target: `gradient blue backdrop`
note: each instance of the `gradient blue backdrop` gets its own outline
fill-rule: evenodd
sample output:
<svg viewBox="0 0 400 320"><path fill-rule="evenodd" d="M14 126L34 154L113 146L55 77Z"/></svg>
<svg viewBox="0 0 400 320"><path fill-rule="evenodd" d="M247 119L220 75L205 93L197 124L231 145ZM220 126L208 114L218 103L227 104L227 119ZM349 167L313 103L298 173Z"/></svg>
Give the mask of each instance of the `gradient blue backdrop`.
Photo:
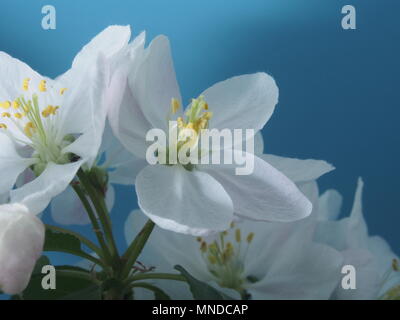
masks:
<svg viewBox="0 0 400 320"><path fill-rule="evenodd" d="M344 212L350 211L358 175L362 176L366 183L364 196L365 214L372 234L381 234L400 254L400 218L398 206L400 193L399 150L399 88L400 24L399 20L400 4L398 0L250 0L158 0L120 1L102 0L93 1L63 0L1 0L0 49L24 61L43 74L54 77L68 69L74 56L86 42L110 24L130 24L136 33L145 29L149 40L162 32L170 38L179 82L185 99L196 96L204 89L216 82L235 75L265 70L274 76L280 88L280 102L271 120L263 131L267 152L291 157L324 159L334 164L337 170L321 179L321 189L336 188L344 195ZM113 213L120 247L125 248L122 232L123 223L129 211L137 205L133 188L119 188L116 207ZM55 5L57 12L57 30L44 31L41 27L41 7L47 4ZM346 4L353 4L357 10L357 30L344 31L341 27L341 8ZM52 255L53 263L73 262L63 255ZM90 228L77 228L90 235ZM44 220L52 222L48 212Z"/></svg>

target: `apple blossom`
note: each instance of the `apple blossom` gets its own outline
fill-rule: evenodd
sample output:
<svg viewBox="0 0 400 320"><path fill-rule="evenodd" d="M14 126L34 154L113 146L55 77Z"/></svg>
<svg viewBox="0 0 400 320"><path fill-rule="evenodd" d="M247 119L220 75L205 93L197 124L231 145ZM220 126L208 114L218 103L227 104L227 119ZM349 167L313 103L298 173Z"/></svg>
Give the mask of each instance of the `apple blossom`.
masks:
<svg viewBox="0 0 400 320"><path fill-rule="evenodd" d="M196 144L201 129L253 129L255 133L262 128L271 116L278 101L278 89L273 78L263 72L235 77L218 83L206 90L188 106L184 113L181 107L181 98L171 57L168 39L160 35L144 50L144 39L141 45L136 45L128 57L128 71L120 70L110 86L123 91L122 100L109 109L110 123L117 138L132 154L144 160L147 148L146 135L151 129L156 128L169 132L168 120L175 118L177 122L177 136L185 136L190 142ZM252 155L254 159L254 172L246 176L235 176L236 166L227 164L215 165L206 165L158 164L145 166L136 177L135 183L139 205L143 212L160 227L182 233L196 235L203 235L227 229L236 215L256 220L281 221L291 221L300 219L309 215L311 211L311 204L288 178L259 157ZM197 133L191 137L185 135L188 128ZM124 73L129 81L124 81Z"/></svg>

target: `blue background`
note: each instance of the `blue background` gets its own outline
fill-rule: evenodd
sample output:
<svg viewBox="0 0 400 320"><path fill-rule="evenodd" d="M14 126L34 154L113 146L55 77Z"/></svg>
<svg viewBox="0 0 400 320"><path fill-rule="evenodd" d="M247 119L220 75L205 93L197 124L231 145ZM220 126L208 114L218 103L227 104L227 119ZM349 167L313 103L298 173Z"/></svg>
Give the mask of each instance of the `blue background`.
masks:
<svg viewBox="0 0 400 320"><path fill-rule="evenodd" d="M170 38L179 82L185 99L197 96L201 91L218 81L240 74L265 71L274 76L280 88L280 102L272 118L263 131L267 152L292 157L324 159L334 164L338 170L320 179L321 189L336 188L344 195L344 213L350 212L358 175L362 176L366 184L364 198L365 213L371 233L384 236L400 254L399 211L400 181L399 122L400 118L399 91L400 24L399 20L400 4L398 0L250 0L169 0L124 1L99 0L93 1L63 0L1 0L0 49L25 62L41 73L53 77L67 70L77 52L94 36L110 24L131 24L135 34L145 29L149 40L162 32ZM133 188L118 188L117 204L113 213L119 245L125 247L122 233L124 220L131 209L137 205ZM46 31L41 28L41 7L47 4L55 5L57 12L57 29ZM342 30L341 25L341 8L346 4L353 4L357 10L357 30ZM53 263L64 263L73 261L63 255L54 254ZM89 226L76 229L91 235ZM52 222L49 213L44 216L45 222Z"/></svg>

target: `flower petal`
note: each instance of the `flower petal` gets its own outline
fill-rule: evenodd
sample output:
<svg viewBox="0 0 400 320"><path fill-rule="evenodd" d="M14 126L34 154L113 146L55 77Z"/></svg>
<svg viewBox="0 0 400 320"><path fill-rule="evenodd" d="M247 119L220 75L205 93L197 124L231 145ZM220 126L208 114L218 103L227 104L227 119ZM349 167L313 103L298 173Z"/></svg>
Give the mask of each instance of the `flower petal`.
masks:
<svg viewBox="0 0 400 320"><path fill-rule="evenodd" d="M52 198L59 194L66 189L80 167L83 163L83 160L63 165L58 165L50 162L42 174L31 182L17 189L12 190L10 193L11 202L18 202L27 206L32 213L37 214L44 210L48 205Z"/></svg>
<svg viewBox="0 0 400 320"><path fill-rule="evenodd" d="M343 265L349 265L354 266L356 273L356 288L349 290L343 289L340 282L332 297L333 299L344 300L376 300L378 297L379 290L382 283L382 279L377 271L373 255L369 251L362 249L351 249L343 251L344 260Z"/></svg>
<svg viewBox="0 0 400 320"><path fill-rule="evenodd" d="M341 276L340 269L343 261L341 255L335 250L327 246L311 243L305 246L303 242L296 243L296 238L292 238L286 245L285 243L276 249L282 253L276 256L280 259L274 261L273 267L264 279L252 285L249 289L253 299L257 300L262 299L299 299L303 300L310 299L328 299L340 280Z"/></svg>
<svg viewBox="0 0 400 320"><path fill-rule="evenodd" d="M342 206L343 198L340 193L335 190L331 189L326 191L320 196L319 201L318 219L323 220L335 220L339 217L340 211Z"/></svg>
<svg viewBox="0 0 400 320"><path fill-rule="evenodd" d="M23 92L23 80L29 78L31 83L38 84L40 80L45 79L50 84L53 80L43 77L23 62L19 60L12 57L4 52L0 52L0 74L7 75L2 77L0 84L0 101L6 101L13 100L19 97ZM28 86L28 90L26 93L30 96L34 91L30 90L38 88L31 88L31 86Z"/></svg>
<svg viewBox="0 0 400 320"><path fill-rule="evenodd" d="M198 167L207 172L220 182L228 193L233 201L235 213L239 216L256 220L273 221L280 221L284 222L298 220L306 217L311 213L312 205L308 199L300 192L293 182L266 162L254 155L254 170L252 174L248 175L235 175L235 171L236 165L202 165ZM249 160L252 155L246 154ZM234 151L234 155L238 151Z"/></svg>
<svg viewBox="0 0 400 320"><path fill-rule="evenodd" d="M305 182L318 179L321 176L335 169L334 167L328 163L322 160L307 159L307 160L283 157L268 154L264 154L259 157L274 167L284 174L291 180L296 183Z"/></svg>
<svg viewBox="0 0 400 320"><path fill-rule="evenodd" d="M59 132L59 139L64 137L68 134L81 134L75 141L64 149L63 152L70 152L78 155L87 161L90 167L98 154L102 139L107 112L104 93L106 88L107 74L107 65L102 56L97 59L97 65L91 72L87 71L75 84L71 94L65 103L68 108L60 108L62 120Z"/></svg>
<svg viewBox="0 0 400 320"><path fill-rule="evenodd" d="M209 105L209 109L213 112L213 116L210 122L210 128L225 129L254 129L256 132L262 128L270 118L278 101L279 90L273 78L265 73L257 73L234 77L218 83L206 90L202 94Z"/></svg>
<svg viewBox="0 0 400 320"><path fill-rule="evenodd" d="M72 67L79 67L93 61L93 57L97 56L101 52L107 59L111 57L120 51L123 47L127 45L130 39L131 35L131 30L129 25L125 26L117 25L113 25L106 28L92 39L89 43L85 45L73 60Z"/></svg>
<svg viewBox="0 0 400 320"><path fill-rule="evenodd" d="M113 73L107 95L108 113L108 118L114 134L125 148L134 154L144 159L146 151L146 134L153 127L144 115L136 98L136 93L133 94L132 90L127 81L128 74L132 74L131 78L135 76L143 58L145 35L146 34L142 33L128 46L126 55L119 58Z"/></svg>
<svg viewBox="0 0 400 320"><path fill-rule="evenodd" d="M8 135L0 132L0 170L1 174L0 185L0 193L2 194L7 192L12 189L19 175L29 166L34 163L34 159L25 159L19 156L15 148L15 145Z"/></svg>
<svg viewBox="0 0 400 320"><path fill-rule="evenodd" d="M72 187L68 186L66 190L54 198L51 202L51 209L52 217L55 222L59 224L66 225L85 225L91 222L82 204L77 196L74 191Z"/></svg>
<svg viewBox="0 0 400 320"><path fill-rule="evenodd" d="M45 230L44 226L40 220L29 212L25 206L18 204L8 204L0 206L0 289L7 294L16 294L22 292L25 288L30 280L31 274L37 260L41 255L43 249Z"/></svg>
<svg viewBox="0 0 400 320"><path fill-rule="evenodd" d="M151 124L152 128L168 129L168 115L171 110L171 99L175 98L181 101L179 87L177 82L170 49L169 41L167 37L163 36L159 36L154 39L146 50L144 58L136 73L131 73L128 77L131 90L133 95L136 99L145 117Z"/></svg>
<svg viewBox="0 0 400 320"><path fill-rule="evenodd" d="M352 211L349 217L344 218L338 221L320 221L316 229L315 238L318 242L325 243L341 251L353 248L368 248L368 230L362 211L362 196L363 182L359 178Z"/></svg>
<svg viewBox="0 0 400 320"><path fill-rule="evenodd" d="M138 202L140 207L146 215L162 228L182 233L194 235L204 235L211 232L222 231L228 228L233 218L233 208L231 199L222 186L213 178L206 173L195 171L190 172L179 166L168 166L157 165L153 166L148 166L140 172L136 179L136 189L138 197Z"/></svg>
<svg viewBox="0 0 400 320"><path fill-rule="evenodd" d="M78 71L84 69L93 64L94 57L96 59L99 54L103 55L106 59L110 59L128 44L131 34L130 26L111 25L98 34L88 43L87 43L75 57L73 61L71 69L59 77L57 80L66 81L70 81L80 72Z"/></svg>

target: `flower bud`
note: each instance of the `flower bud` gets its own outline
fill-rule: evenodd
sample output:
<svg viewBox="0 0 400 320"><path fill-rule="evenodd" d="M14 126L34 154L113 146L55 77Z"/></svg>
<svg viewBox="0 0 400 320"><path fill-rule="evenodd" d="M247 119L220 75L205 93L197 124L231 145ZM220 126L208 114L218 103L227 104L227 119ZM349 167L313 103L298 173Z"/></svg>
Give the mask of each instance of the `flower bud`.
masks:
<svg viewBox="0 0 400 320"><path fill-rule="evenodd" d="M0 206L0 290L8 294L16 294L22 292L26 287L29 282L33 269L37 260L41 255L43 249L45 234L45 228L42 222L34 215L30 213L26 207L20 204L6 204Z"/></svg>

